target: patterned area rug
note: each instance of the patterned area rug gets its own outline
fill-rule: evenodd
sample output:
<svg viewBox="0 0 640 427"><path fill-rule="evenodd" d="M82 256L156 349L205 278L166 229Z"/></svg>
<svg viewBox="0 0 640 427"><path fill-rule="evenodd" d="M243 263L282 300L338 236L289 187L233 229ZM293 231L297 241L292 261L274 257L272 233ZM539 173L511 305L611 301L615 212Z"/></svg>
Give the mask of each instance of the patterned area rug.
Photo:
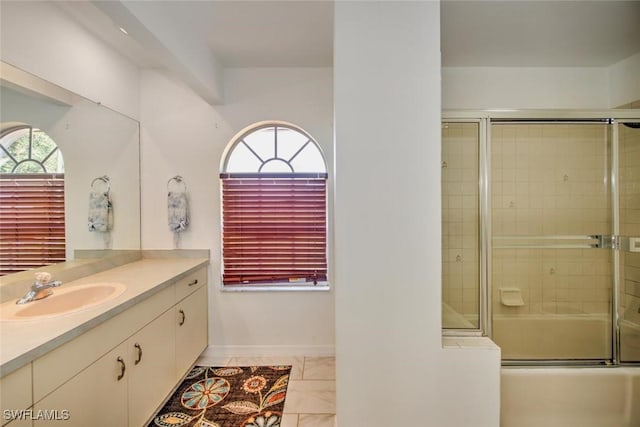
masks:
<svg viewBox="0 0 640 427"><path fill-rule="evenodd" d="M148 427L175 427L179 426L194 427L280 427L282 415L291 370L291 366L221 367L195 366L150 423Z"/></svg>

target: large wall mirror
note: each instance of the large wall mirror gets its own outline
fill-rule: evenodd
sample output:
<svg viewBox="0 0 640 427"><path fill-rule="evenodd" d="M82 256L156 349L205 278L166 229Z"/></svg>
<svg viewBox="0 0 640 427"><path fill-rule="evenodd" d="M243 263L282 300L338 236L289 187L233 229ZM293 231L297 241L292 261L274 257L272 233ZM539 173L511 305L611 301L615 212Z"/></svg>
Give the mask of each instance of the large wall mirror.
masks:
<svg viewBox="0 0 640 427"><path fill-rule="evenodd" d="M63 159L64 195L65 250L65 260L73 259L75 250L140 249L140 162L139 123L128 117L2 62L0 97L0 119L2 132L13 127L41 131L54 141ZM108 188L112 207L112 227L109 233L90 230L89 224L91 191L100 192ZM14 161L7 158L7 150L4 150L4 161ZM108 177L108 186L99 177ZM0 203L8 203L6 198L0 198ZM24 157L30 155L23 152L20 156ZM9 145L8 139L2 144ZM10 153L19 151L14 148Z"/></svg>

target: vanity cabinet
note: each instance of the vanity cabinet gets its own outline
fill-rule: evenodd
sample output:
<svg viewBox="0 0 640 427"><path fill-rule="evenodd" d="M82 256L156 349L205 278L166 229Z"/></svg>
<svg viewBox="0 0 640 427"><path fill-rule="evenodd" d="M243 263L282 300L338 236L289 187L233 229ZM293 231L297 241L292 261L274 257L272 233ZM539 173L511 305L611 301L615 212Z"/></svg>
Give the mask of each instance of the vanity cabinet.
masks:
<svg viewBox="0 0 640 427"><path fill-rule="evenodd" d="M199 356L207 344L207 300L206 269L202 268L179 281L41 357L33 361L33 382L34 412L45 416L34 421L33 427L57 426L74 427L99 426L140 427L149 419Z"/></svg>
<svg viewBox="0 0 640 427"><path fill-rule="evenodd" d="M9 421L9 423L4 425L8 427L32 427L33 425L33 421L29 418L22 418L20 419L16 419L12 421Z"/></svg>
<svg viewBox="0 0 640 427"><path fill-rule="evenodd" d="M54 426L77 427L100 427L127 426L128 418L127 409L127 381L120 377L122 370L122 364L118 359L122 360L122 356L127 350L127 344L123 343L110 351L63 385L34 405L34 413L49 414L48 419L34 419L34 427ZM73 363L74 359L70 358L69 363Z"/></svg>
<svg viewBox="0 0 640 427"><path fill-rule="evenodd" d="M118 346L36 404L35 409L37 414L44 414L47 410L52 414L53 420L35 420L35 427L58 425L66 416L65 427L108 426L142 426L149 417L163 401L169 391L175 386L174 370L175 362L173 349L175 341L173 311L169 310L163 314L123 343Z"/></svg>
<svg viewBox="0 0 640 427"><path fill-rule="evenodd" d="M30 363L2 378L0 384L0 407L2 411L1 421L0 425L4 426L7 425L11 427L22 427L31 426L31 419L24 419L15 411L25 410L31 407L32 401L32 395L31 386L32 382L31 369Z"/></svg>
<svg viewBox="0 0 640 427"><path fill-rule="evenodd" d="M141 426L164 400L167 394L175 386L175 379L173 375L175 363L175 347L174 318L173 311L169 310L162 315L127 341L127 370L125 374L128 386L129 420L129 426ZM191 354L192 359L198 356Z"/></svg>
<svg viewBox="0 0 640 427"><path fill-rule="evenodd" d="M194 362L194 354L199 355L206 348L208 340L207 333L207 328L201 326L207 324L207 291L206 287L201 287L178 303L175 308L176 335L175 337L176 343L175 362L176 360L175 382L181 379Z"/></svg>

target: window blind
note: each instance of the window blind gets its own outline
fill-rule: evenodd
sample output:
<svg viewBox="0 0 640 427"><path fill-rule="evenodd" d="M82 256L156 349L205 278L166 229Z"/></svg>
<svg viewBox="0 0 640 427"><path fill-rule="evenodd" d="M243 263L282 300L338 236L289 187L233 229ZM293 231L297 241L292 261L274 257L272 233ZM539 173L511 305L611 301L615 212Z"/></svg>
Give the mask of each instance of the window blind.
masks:
<svg viewBox="0 0 640 427"><path fill-rule="evenodd" d="M64 174L8 174L0 176L0 275L31 269L54 263L65 261L65 219L64 196Z"/></svg>
<svg viewBox="0 0 640 427"><path fill-rule="evenodd" d="M223 285L272 283L291 284L326 281L327 277L326 242L326 174L222 174L223 252Z"/></svg>

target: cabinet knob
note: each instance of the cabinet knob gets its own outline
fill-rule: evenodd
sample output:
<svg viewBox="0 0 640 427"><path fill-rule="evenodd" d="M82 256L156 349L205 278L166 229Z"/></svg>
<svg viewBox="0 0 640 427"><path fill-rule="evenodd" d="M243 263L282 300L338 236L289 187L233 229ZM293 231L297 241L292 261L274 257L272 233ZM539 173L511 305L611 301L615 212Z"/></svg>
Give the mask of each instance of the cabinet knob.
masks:
<svg viewBox="0 0 640 427"><path fill-rule="evenodd" d="M193 286L197 284L198 284L198 279L196 279L194 280L188 284L189 287Z"/></svg>
<svg viewBox="0 0 640 427"><path fill-rule="evenodd" d="M181 309L180 308L179 312L181 316L180 323L179 321L179 326L180 326L184 325L186 318L185 312Z"/></svg>
<svg viewBox="0 0 640 427"><path fill-rule="evenodd" d="M135 343L134 346L138 353L137 358L134 362L134 365L136 365L140 363L142 359L142 350L141 346L137 343Z"/></svg>
<svg viewBox="0 0 640 427"><path fill-rule="evenodd" d="M122 357L119 357L118 356L117 361L120 365L121 372L120 373L117 378L118 381L122 380L123 376L124 377L126 369L126 365Z"/></svg>

